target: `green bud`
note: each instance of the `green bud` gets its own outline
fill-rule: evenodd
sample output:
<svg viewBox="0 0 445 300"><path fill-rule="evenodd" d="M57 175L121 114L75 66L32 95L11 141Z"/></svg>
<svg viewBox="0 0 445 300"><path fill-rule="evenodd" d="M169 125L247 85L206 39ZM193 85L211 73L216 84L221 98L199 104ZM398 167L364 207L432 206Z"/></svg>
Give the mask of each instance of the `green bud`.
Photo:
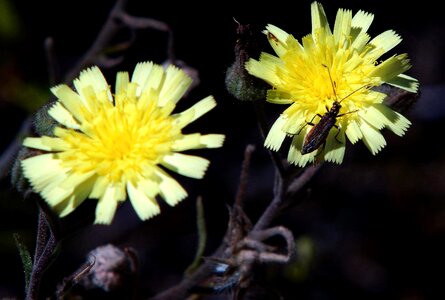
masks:
<svg viewBox="0 0 445 300"><path fill-rule="evenodd" d="M48 110L56 103L53 101L51 101L41 107L36 113L34 117L34 125L35 133L39 136L54 136L54 127L60 124L52 118L48 113Z"/></svg>
<svg viewBox="0 0 445 300"><path fill-rule="evenodd" d="M11 173L11 183L18 191L26 196L32 192L32 189L27 179L24 177L23 172L21 165L22 160L42 153L36 150L25 147L21 147L14 162L12 166Z"/></svg>
<svg viewBox="0 0 445 300"><path fill-rule="evenodd" d="M230 94L239 100L244 101L253 101L266 98L267 85L262 81L255 77L249 74L245 68L245 64L256 49L252 31L249 25L242 25L238 22L237 34L238 38L235 47L235 62L227 69L225 81L226 85L226 88Z"/></svg>

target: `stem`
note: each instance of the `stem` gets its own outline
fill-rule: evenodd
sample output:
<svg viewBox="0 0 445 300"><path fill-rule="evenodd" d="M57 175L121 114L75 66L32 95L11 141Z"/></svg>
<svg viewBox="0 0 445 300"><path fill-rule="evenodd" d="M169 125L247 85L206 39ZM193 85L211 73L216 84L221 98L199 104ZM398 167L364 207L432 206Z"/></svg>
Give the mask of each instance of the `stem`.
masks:
<svg viewBox="0 0 445 300"><path fill-rule="evenodd" d="M26 300L32 300L39 299L39 291L41 282L45 271L51 262L53 258L54 253L57 247L58 243L49 223L47 219L47 216L39 206L39 216L37 234L36 248L35 252L34 261L28 287L26 294Z"/></svg>
<svg viewBox="0 0 445 300"><path fill-rule="evenodd" d="M254 227L252 231L256 231L266 229L270 225L272 221L278 214L283 207L288 201L292 200L292 196L294 195L305 186L316 173L322 165L313 165L304 170L302 174L290 183L288 183L288 179L282 179L276 176L276 181L274 193L274 197L272 201L258 220Z"/></svg>
<svg viewBox="0 0 445 300"><path fill-rule="evenodd" d="M284 189L283 180L276 172L275 179L274 198L253 227L252 231L257 231L262 230L268 227L271 222L275 217L279 211L282 205L283 199L283 193Z"/></svg>

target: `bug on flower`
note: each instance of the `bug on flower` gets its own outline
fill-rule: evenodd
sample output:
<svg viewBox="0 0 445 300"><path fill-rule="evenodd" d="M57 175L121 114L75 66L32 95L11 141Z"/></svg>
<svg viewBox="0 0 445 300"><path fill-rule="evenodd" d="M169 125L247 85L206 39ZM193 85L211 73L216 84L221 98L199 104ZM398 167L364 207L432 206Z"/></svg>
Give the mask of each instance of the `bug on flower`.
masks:
<svg viewBox="0 0 445 300"><path fill-rule="evenodd" d="M341 102L356 92L363 88L368 87L368 85L363 86L355 90L340 100L338 99L334 83L331 76L329 68L323 64L323 66L327 69L335 98L335 99L330 109L326 106L327 112L323 115L318 114L313 117L311 121L306 123L300 130L299 134L304 127L304 126L309 125L313 126L311 130L307 134L304 140L303 146L301 152L303 154L311 153L316 150L321 146L325 144L326 140L331 129L335 127L339 130L336 124L337 118L347 114L353 113L359 110L355 110L341 114L339 114L341 107ZM320 116L320 121L316 124L312 123L312 122L316 116ZM335 137L336 140L340 143L337 138L339 131L338 131Z"/></svg>

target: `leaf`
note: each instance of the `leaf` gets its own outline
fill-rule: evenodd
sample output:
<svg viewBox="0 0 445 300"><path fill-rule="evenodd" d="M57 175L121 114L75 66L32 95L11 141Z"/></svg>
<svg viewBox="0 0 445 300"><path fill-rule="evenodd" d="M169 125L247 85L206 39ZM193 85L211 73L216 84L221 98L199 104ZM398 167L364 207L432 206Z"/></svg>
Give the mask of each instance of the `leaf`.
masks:
<svg viewBox="0 0 445 300"><path fill-rule="evenodd" d="M23 242L22 239L18 233L13 233L13 237L16 245L19 251L19 254L21 258L25 275L25 289L27 289L29 283L30 277L32 270L32 258L29 251L26 246Z"/></svg>

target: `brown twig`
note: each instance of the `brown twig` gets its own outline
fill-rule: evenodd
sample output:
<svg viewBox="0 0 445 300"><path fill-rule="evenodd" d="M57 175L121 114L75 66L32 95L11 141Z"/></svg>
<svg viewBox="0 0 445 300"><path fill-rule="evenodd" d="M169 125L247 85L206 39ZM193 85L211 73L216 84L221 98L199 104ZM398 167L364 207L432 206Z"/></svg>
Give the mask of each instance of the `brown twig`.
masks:
<svg viewBox="0 0 445 300"><path fill-rule="evenodd" d="M255 146L250 144L245 149L243 162L242 167L237 194L235 200L235 204L241 206L242 206L242 202L245 197L245 195L248 183L248 170L250 166L251 157L255 149Z"/></svg>

